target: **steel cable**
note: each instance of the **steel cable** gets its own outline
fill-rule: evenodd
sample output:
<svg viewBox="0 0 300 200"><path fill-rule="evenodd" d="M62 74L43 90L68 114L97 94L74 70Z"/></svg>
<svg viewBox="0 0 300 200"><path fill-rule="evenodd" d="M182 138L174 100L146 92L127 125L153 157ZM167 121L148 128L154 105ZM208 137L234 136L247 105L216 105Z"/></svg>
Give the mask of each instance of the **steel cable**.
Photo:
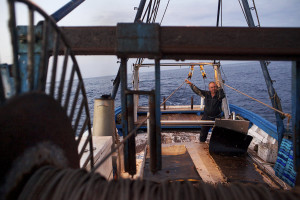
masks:
<svg viewBox="0 0 300 200"><path fill-rule="evenodd" d="M74 200L85 199L108 199L112 200L119 199L141 199L150 200L154 199L158 200L179 199L204 199L215 200L219 199L246 200L255 199L259 200L266 199L299 199L300 193L296 188L290 191L280 190L274 190L264 185L242 184L238 183L226 184L216 184L214 185L200 181L196 183L192 183L188 181L165 181L161 183L157 183L145 180L139 180L121 179L117 181L107 181L102 176L97 173L90 173L85 170L79 169L62 169L51 166L45 166L40 168L32 175L19 195L19 199L57 199L70 199Z"/></svg>
<svg viewBox="0 0 300 200"><path fill-rule="evenodd" d="M64 199L70 199L74 200L85 199L108 199L112 200L119 199L141 199L150 200L154 199L158 200L179 199L204 199L215 200L219 199L246 200L255 199L259 200L266 199L299 199L300 193L295 189L290 191L280 190L274 190L263 185L244 184L234 183L225 185L219 184L214 185L200 181L196 183L192 183L188 181L165 181L161 183L157 183L145 180L139 180L121 179L117 181L108 181L97 173L90 173L85 170L79 169L62 169L51 166L45 166L40 168L32 175L19 195L19 199L53 199L57 200Z"/></svg>
<svg viewBox="0 0 300 200"><path fill-rule="evenodd" d="M170 0L168 0L166 7L163 14L162 18L160 22L160 26L161 25L163 20L168 7Z"/></svg>

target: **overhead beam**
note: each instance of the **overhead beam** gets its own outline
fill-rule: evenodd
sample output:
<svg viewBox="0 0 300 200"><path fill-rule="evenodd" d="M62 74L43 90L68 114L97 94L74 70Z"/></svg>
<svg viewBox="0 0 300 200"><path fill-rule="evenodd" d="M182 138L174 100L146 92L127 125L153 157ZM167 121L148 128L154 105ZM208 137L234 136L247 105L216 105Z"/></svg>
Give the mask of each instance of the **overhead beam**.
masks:
<svg viewBox="0 0 300 200"><path fill-rule="evenodd" d="M175 59L179 60L190 59L209 59L232 60L298 60L300 56L300 28L259 28L237 27L161 27L153 31L159 31L159 44L160 58L165 59ZM78 55L118 55L118 41L117 26L112 27L61 27L69 41L74 53ZM140 55L136 53L132 54L129 51L126 57L146 57L151 58L159 56L151 53L147 54L144 52ZM121 30L126 29L123 23L122 26L118 25ZM134 39L142 41L139 35Z"/></svg>

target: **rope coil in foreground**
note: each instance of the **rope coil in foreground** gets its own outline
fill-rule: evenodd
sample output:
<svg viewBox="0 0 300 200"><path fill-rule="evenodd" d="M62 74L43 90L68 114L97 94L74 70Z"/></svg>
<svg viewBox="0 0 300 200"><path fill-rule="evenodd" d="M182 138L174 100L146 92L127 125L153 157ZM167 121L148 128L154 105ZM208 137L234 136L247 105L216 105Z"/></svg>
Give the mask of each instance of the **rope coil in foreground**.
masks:
<svg viewBox="0 0 300 200"><path fill-rule="evenodd" d="M273 190L263 185L243 184L235 184L225 185L219 184L215 185L209 184L203 182L193 183L186 181L176 182L168 181L159 183L143 180L137 180L123 179L116 181L107 181L102 176L97 173L90 173L82 169L61 169L51 166L43 166L34 173L26 184L19 196L21 200L30 199L32 200L37 199L53 199L57 200L64 199L70 199L74 200L83 199L107 199L111 200L118 199L143 199L150 200L154 199L158 200L181 199L201 200L202 199L214 200L221 199L242 200L254 199L258 200L269 199L300 199L300 193L295 189L291 191Z"/></svg>

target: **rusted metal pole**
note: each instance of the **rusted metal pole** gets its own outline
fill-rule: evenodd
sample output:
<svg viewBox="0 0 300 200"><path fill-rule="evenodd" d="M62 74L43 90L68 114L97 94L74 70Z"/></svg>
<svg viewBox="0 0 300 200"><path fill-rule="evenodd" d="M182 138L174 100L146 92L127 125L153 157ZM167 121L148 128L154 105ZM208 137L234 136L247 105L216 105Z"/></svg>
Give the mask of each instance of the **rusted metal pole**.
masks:
<svg viewBox="0 0 300 200"><path fill-rule="evenodd" d="M63 18L67 15L78 6L83 2L86 0L72 0L70 1L54 13L51 15L56 22L60 21Z"/></svg>
<svg viewBox="0 0 300 200"><path fill-rule="evenodd" d="M294 145L294 160L295 158L294 167L296 172L298 172L298 175L296 179L296 185L300 186L300 61L294 61L292 65L292 129L294 133L293 141Z"/></svg>
<svg viewBox="0 0 300 200"><path fill-rule="evenodd" d="M153 90L153 92L150 96L149 94L149 112L150 116L149 121L149 140L150 158L150 169L153 173L157 171L156 162L157 164L157 153L156 148L157 144L156 139L156 122L155 117L156 113L155 104L155 94Z"/></svg>
<svg viewBox="0 0 300 200"><path fill-rule="evenodd" d="M259 28L237 27L160 27L159 32L159 46L162 59L195 59L238 60L261 60L265 59L272 60L297 60L300 55L300 28ZM78 55L117 55L118 45L117 26L112 27L62 27L62 31L66 34L73 52ZM130 55L130 51L126 57L142 57L153 58L154 56L151 52L147 56L145 52L138 54ZM142 35L136 38L136 44L144 46L141 42ZM64 50L60 49L61 54Z"/></svg>
<svg viewBox="0 0 300 200"><path fill-rule="evenodd" d="M141 0L137 11L137 14L136 14L134 22L139 22L137 21L141 20L141 18L144 8L146 1L147 0Z"/></svg>
<svg viewBox="0 0 300 200"><path fill-rule="evenodd" d="M167 98L163 97L163 103L164 101L163 105L163 109L166 110L166 104L165 99Z"/></svg>
<svg viewBox="0 0 300 200"><path fill-rule="evenodd" d="M156 130L155 128L156 134L155 132L156 140L156 153L157 157L156 162L156 170L160 170L162 167L161 147L161 119L160 100L161 99L160 92L160 61L159 59L155 59L155 116Z"/></svg>
<svg viewBox="0 0 300 200"><path fill-rule="evenodd" d="M121 58L120 74L121 88L121 99L122 117L122 127L123 137L126 137L128 134L128 126L127 115L128 115L126 107L127 107L127 102L126 93L125 93L127 89L127 58ZM129 171L128 152L129 145L127 140L124 144L124 167L126 172L128 172Z"/></svg>
<svg viewBox="0 0 300 200"><path fill-rule="evenodd" d="M194 100L192 95L191 100L191 110L193 110L193 106L194 102L193 100Z"/></svg>
<svg viewBox="0 0 300 200"><path fill-rule="evenodd" d="M268 70L267 65L265 61L261 60L260 63L263 74L267 87L269 95L272 105L275 109L282 110L280 99L277 94L273 86L273 83ZM285 129L283 121L284 117L277 112L275 112L278 138L277 136L278 145L279 150L280 146L283 136L285 132ZM242 0L243 5L246 16L247 21L249 27L256 27L254 22L248 0Z"/></svg>
<svg viewBox="0 0 300 200"><path fill-rule="evenodd" d="M135 136L133 136L128 139L128 173L133 176L134 175L136 174L136 149ZM130 133L134 128L134 103L133 94L127 94L127 104L128 122L128 133Z"/></svg>

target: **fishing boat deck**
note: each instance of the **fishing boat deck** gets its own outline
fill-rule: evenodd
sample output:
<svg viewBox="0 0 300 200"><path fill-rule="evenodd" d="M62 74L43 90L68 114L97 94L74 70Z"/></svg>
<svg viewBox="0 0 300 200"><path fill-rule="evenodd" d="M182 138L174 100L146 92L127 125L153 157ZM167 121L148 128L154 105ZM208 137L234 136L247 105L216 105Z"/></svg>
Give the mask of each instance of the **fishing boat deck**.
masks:
<svg viewBox="0 0 300 200"><path fill-rule="evenodd" d="M250 183L267 185L270 187L279 189L283 187L276 180L272 179L272 176L259 168L257 163L252 158L249 154L238 157L234 156L234 157L218 155L211 155L209 152L209 143L188 142L184 143L163 144L162 151L162 170L155 173L151 173L149 165L150 164L149 151L146 155L143 175L143 179L154 181L156 182L171 181L186 179L197 181L198 180L215 184L220 183L226 184L229 183Z"/></svg>
<svg viewBox="0 0 300 200"><path fill-rule="evenodd" d="M186 179L193 181L202 181L215 184L221 183L225 184L234 183L250 183L266 185L269 187L278 189L281 188L288 189L284 183L276 177L272 168L272 164L264 162L257 157L255 152L248 150L247 154L243 156L231 156L213 155L209 153L209 147L210 133L206 142L201 144L198 140L199 136L199 131L194 129L178 129L174 130L168 129L162 130L162 169L153 174L150 169L150 163L149 148L145 148L147 139L147 133L140 133L135 137L138 144L143 150L137 152L137 159L140 160L137 164L137 168L138 174L132 178L140 178L156 182L171 181L176 181ZM122 177L130 177L126 176L122 175Z"/></svg>

